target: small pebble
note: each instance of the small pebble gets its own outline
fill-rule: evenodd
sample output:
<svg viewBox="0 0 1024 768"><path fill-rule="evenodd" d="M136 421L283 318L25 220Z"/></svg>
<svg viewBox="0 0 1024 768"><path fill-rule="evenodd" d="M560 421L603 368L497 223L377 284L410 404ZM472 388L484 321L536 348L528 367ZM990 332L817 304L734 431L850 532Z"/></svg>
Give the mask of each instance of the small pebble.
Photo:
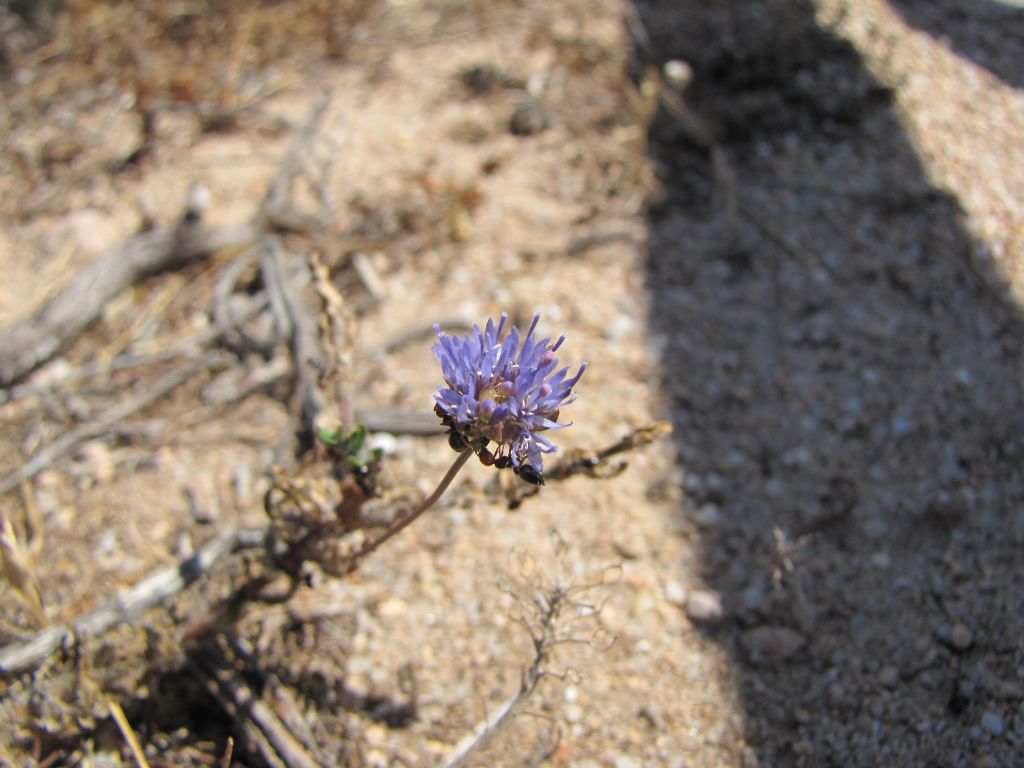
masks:
<svg viewBox="0 0 1024 768"><path fill-rule="evenodd" d="M803 739L793 744L793 749L794 753L801 757L808 758L812 757L814 753L814 746L808 739Z"/></svg>
<svg viewBox="0 0 1024 768"><path fill-rule="evenodd" d="M989 712L985 712L981 719L981 725L983 729L994 736L999 736L1003 734L1005 730L1005 724L1003 719L995 713Z"/></svg>
<svg viewBox="0 0 1024 768"><path fill-rule="evenodd" d="M837 682L833 682L826 690L826 694L828 703L831 708L840 708L845 702L846 696L846 692L842 685Z"/></svg>
<svg viewBox="0 0 1024 768"><path fill-rule="evenodd" d="M882 551L874 553L871 557L871 563L877 568L881 570L888 570L892 565L890 556L887 552Z"/></svg>
<svg viewBox="0 0 1024 768"><path fill-rule="evenodd" d="M974 382L974 377L969 369L965 368L958 368L954 373L954 381L959 385L965 388L972 386Z"/></svg>
<svg viewBox="0 0 1024 768"><path fill-rule="evenodd" d="M886 665L878 672L878 681L883 687L891 689L896 687L899 681L899 672L897 668L891 665Z"/></svg>
<svg viewBox="0 0 1024 768"><path fill-rule="evenodd" d="M117 548L118 544L117 536L113 530L107 528L100 536L94 547L93 554L96 559L103 559L111 556Z"/></svg>
<svg viewBox="0 0 1024 768"><path fill-rule="evenodd" d="M883 539L888 536L889 530L889 526L885 519L881 517L871 517L865 521L864 528L866 535L871 539L877 541Z"/></svg>
<svg viewBox="0 0 1024 768"><path fill-rule="evenodd" d="M375 432L369 438L367 447L371 450L380 450L384 456L391 456L396 455L399 451L398 439L393 434L386 432Z"/></svg>
<svg viewBox="0 0 1024 768"><path fill-rule="evenodd" d="M584 718L584 710L579 704L568 704L564 710L565 720L570 723L578 723Z"/></svg>
<svg viewBox="0 0 1024 768"><path fill-rule="evenodd" d="M693 79L693 71L691 65L685 61L677 59L673 59L666 62L663 67L663 73L667 81L675 88L683 88Z"/></svg>
<svg viewBox="0 0 1024 768"><path fill-rule="evenodd" d="M717 622L723 617L724 612L720 597L717 593L707 590L694 590L686 597L685 610L688 618L695 623L700 624Z"/></svg>
<svg viewBox="0 0 1024 768"><path fill-rule="evenodd" d="M694 522L701 528L716 528L721 522L721 510L718 505L711 503L707 503L698 508L693 515Z"/></svg>
<svg viewBox="0 0 1024 768"><path fill-rule="evenodd" d="M686 589L679 581L671 581L665 585L665 596L669 603L681 608L685 606L687 594Z"/></svg>
<svg viewBox="0 0 1024 768"><path fill-rule="evenodd" d="M514 111L510 119L509 128L513 135L520 136L527 136L540 133L548 129L551 125L551 117L547 110L539 103L533 100L521 103Z"/></svg>
<svg viewBox="0 0 1024 768"><path fill-rule="evenodd" d="M405 602L399 598L395 597L390 597L379 604L377 612L378 616L385 618L397 618L406 614L407 610L407 606Z"/></svg>
<svg viewBox="0 0 1024 768"><path fill-rule="evenodd" d="M749 630L743 634L741 641L752 664L770 664L782 662L794 656L804 645L805 641L802 635L794 630L786 627L763 625Z"/></svg>
<svg viewBox="0 0 1024 768"><path fill-rule="evenodd" d="M961 623L953 624L950 630L949 641L951 647L957 651L965 651L972 645L973 639L972 633L968 627Z"/></svg>

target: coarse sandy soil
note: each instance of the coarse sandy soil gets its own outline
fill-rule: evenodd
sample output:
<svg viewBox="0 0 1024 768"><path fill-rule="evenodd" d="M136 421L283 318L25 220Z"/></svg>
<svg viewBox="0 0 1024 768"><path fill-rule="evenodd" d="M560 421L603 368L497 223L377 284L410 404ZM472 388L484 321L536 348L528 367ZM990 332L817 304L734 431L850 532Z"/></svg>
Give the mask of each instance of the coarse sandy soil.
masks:
<svg viewBox="0 0 1024 768"><path fill-rule="evenodd" d="M295 456L303 381L339 380L356 413L381 427L378 497L365 506L386 516L429 494L455 456L440 433L423 434L441 374L429 348L433 322L456 332L506 310L520 325L540 311L544 335L566 334L561 361L590 364L556 439L563 453L600 449L660 421L673 432L527 497L515 476L470 462L438 505L346 575L331 575L329 557L292 568L295 591L267 600L289 567L251 550L226 554L166 601L99 634L85 632L0 679L0 765L102 766L443 765L528 682L540 642L542 680L464 764L486 766L1010 766L1024 764L1024 370L1024 12L1019 3L898 0L451 2L444 0L203 4L76 2L20 17L1 4L0 329L11 329L68 288L87 266L140 233L176 227L191 198L203 200L198 226L212 230L260 223L260 245L223 248L127 287L53 359L0 390L0 474L32 477L3 494L0 660L48 626L70 623L234 530L264 527L271 466L284 487L307 482L327 509L343 497L322 449ZM343 300L340 353L315 359L296 351L266 267L269 250L280 257L282 283L318 308L307 264L317 252ZM259 218L290 147L300 147L291 224ZM128 406L182 371L187 373L142 408ZM218 332L225 308L251 318ZM543 612L556 601L562 612L545 626Z"/></svg>

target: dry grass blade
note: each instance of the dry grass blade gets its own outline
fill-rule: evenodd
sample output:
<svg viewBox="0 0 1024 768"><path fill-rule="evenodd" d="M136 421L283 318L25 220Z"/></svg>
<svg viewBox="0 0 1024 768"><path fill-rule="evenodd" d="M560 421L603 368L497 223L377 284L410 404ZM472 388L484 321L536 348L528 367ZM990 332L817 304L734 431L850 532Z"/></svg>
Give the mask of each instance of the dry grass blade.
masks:
<svg viewBox="0 0 1024 768"><path fill-rule="evenodd" d="M13 525L5 515L0 520L0 564L4 578L20 597L38 625L44 625L46 620L42 605L41 594L34 566L34 558L17 535Z"/></svg>
<svg viewBox="0 0 1024 768"><path fill-rule="evenodd" d="M136 735L119 704L108 695L104 696L109 710L130 750L138 768L149 768L149 764Z"/></svg>
<svg viewBox="0 0 1024 768"><path fill-rule="evenodd" d="M226 743L225 751L220 763L221 768L230 768L234 749L234 738L229 736Z"/></svg>

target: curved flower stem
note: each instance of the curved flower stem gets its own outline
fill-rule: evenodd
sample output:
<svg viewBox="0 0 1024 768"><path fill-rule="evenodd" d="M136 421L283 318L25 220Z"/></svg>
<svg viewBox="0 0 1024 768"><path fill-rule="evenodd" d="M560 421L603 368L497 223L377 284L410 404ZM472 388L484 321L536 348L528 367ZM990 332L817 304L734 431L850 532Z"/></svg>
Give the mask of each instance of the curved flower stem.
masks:
<svg viewBox="0 0 1024 768"><path fill-rule="evenodd" d="M430 496L408 514L390 526L381 536L366 543L353 557L353 562L356 563L379 548L383 544L400 532L430 508L439 500L466 462L474 453L470 447L461 452Z"/></svg>

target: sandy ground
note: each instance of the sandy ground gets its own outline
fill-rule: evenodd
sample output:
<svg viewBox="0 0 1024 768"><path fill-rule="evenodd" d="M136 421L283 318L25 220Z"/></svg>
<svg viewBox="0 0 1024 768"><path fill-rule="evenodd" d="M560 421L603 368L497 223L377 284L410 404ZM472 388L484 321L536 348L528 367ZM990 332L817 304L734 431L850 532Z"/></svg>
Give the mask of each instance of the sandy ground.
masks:
<svg viewBox="0 0 1024 768"><path fill-rule="evenodd" d="M209 225L248 222L310 105L325 88L332 97L296 194L306 210L329 210L317 234L283 238L298 264L317 249L357 314L351 387L357 409L428 413L440 375L427 338L391 343L436 322L471 324L506 310L521 323L540 311L545 334L566 334L562 361L590 366L557 440L563 450L599 448L658 420L672 424L673 436L625 456L630 466L614 478L554 481L512 510L496 471L471 463L437 508L343 579L318 575L285 606L252 606L232 632L255 650L248 678L297 702L318 765L436 765L515 693L533 657L534 605L558 587L569 592L548 674L514 718L469 763L484 766L1011 766L1024 734L1022 391L1021 248L1024 241L1024 78L1020 64L1024 10L1000 2L610 2L445 4L407 1L325 16L340 36L278 6L199 21L87 4L55 20L47 42L5 11L4 88L0 328L29 315L100 254L146 227L174 225L194 184L209 190ZM291 427L287 378L233 397L240 377L288 354L280 343L264 356L232 347L232 364L203 374L36 475L28 494L40 512L36 571L48 622L68 622L223 532L263 523L267 472ZM122 705L152 765L218 765L238 727L201 685L189 639L197 618L242 580L248 562L236 556L171 603L30 673L0 681L0 761L16 765L135 765L102 694ZM126 352L151 353L207 327L215 282L240 254L230 251L124 291L85 335L0 404L2 472L183 362L174 360L61 385L80 366ZM428 493L454 456L442 438L395 434L381 475L385 499ZM9 582L0 593L3 644L29 638L37 625ZM255 104L227 130L203 130L202 106ZM20 526L26 501L16 490L3 497L0 511ZM125 28L152 45L124 64ZM262 765L254 747L240 739L233 765ZM156 118L148 142L138 120L143 96ZM355 253L374 277L356 279Z"/></svg>

